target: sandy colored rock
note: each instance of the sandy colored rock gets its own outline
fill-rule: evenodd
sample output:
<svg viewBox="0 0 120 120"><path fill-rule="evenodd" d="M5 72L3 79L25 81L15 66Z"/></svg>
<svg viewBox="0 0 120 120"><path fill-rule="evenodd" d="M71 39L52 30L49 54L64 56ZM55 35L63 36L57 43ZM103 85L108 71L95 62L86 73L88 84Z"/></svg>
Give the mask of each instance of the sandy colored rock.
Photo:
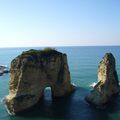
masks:
<svg viewBox="0 0 120 120"><path fill-rule="evenodd" d="M43 95L44 89L47 87L51 87L52 95L54 97L61 97L66 95L74 90L74 86L70 84L70 74L68 64L67 62L67 58L66 54L61 53L53 49L46 49L44 50L31 50L24 52L13 60L11 63L10 76L9 95L5 97L5 102L8 109L12 114L16 114L22 111L31 107L37 103Z"/></svg>
<svg viewBox="0 0 120 120"><path fill-rule="evenodd" d="M108 103L112 96L118 93L119 91L119 83L117 74L115 64L115 59L113 55L111 54L113 53L106 53L102 60L99 64L98 69L98 82L95 86L94 88L86 98L86 99L88 102L98 106L104 105L104 104Z"/></svg>

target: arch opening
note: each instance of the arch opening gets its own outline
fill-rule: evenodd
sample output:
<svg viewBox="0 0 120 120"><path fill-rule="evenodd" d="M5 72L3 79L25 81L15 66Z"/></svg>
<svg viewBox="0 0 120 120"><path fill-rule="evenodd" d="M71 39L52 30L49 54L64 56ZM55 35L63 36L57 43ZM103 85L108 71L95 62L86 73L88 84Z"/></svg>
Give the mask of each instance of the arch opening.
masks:
<svg viewBox="0 0 120 120"><path fill-rule="evenodd" d="M44 88L43 95L45 100L52 100L52 90L51 86L47 86Z"/></svg>

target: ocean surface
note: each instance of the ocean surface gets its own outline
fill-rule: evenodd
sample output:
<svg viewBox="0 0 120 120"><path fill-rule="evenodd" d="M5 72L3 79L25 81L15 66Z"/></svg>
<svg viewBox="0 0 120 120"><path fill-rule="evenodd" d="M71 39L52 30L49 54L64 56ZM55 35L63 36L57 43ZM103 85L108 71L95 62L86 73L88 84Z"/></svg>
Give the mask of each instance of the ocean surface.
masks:
<svg viewBox="0 0 120 120"><path fill-rule="evenodd" d="M98 63L99 63L106 52L112 52L114 56L116 59L116 66L118 74L119 80L120 78L120 46L112 46L106 47L108 46L99 47L95 46L97 47L56 47L56 49L67 54L68 62L71 75L71 80L76 86L76 90L69 96L64 98L56 99L52 100L51 95L51 90L49 89L45 89L44 93L46 94L45 95L43 99L35 107L21 115L17 116L10 116L7 112L4 105L3 100L3 99L8 93L9 82L10 76L9 74L5 74L2 76L0 76L0 120L120 120L120 95L114 99L113 100L108 106L106 109L98 109L86 103L84 99L85 96L89 93L92 88L92 87L97 81L97 73ZM10 67L11 60L15 58L18 55L22 53L22 51L28 50L31 48L1 48L0 51L0 64L2 64L6 65ZM43 49L41 48L34 48L37 49Z"/></svg>

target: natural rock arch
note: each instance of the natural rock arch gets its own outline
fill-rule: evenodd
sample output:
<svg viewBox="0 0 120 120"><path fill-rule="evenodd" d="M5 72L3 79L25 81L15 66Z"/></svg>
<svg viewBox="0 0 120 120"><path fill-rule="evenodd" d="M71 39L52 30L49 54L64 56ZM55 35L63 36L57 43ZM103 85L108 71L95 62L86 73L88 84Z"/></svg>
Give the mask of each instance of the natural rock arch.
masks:
<svg viewBox="0 0 120 120"><path fill-rule="evenodd" d="M70 83L70 74L68 65L67 61L67 57L66 54L61 53L53 49L47 49L43 50L31 50L24 52L13 60L11 63L10 76L11 76L9 88L9 94L6 98L5 101L8 109L12 114L16 114L22 111L31 107L37 103L42 96L44 91L45 87L50 86L52 91L52 96L57 97L65 96L66 95L74 90L74 86Z"/></svg>

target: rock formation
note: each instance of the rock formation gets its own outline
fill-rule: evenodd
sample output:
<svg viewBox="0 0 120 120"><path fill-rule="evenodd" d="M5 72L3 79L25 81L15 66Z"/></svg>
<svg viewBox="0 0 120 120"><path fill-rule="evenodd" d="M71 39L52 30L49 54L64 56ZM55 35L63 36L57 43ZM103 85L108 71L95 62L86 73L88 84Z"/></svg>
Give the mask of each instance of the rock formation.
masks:
<svg viewBox="0 0 120 120"><path fill-rule="evenodd" d="M11 63L10 76L9 95L5 97L5 102L8 109L12 114L16 114L23 111L24 110L29 108L36 104L39 101L43 94L45 88L47 87L51 87L52 95L54 97L59 97L64 96L73 91L74 87L70 82L70 74L67 61L67 57L66 54L63 54L53 49L47 48L49 49L39 50L31 50L24 52L13 60Z"/></svg>
<svg viewBox="0 0 120 120"><path fill-rule="evenodd" d="M9 71L8 67L4 65L0 65L0 76L4 74L5 73L9 73Z"/></svg>
<svg viewBox="0 0 120 120"><path fill-rule="evenodd" d="M110 53L106 53L102 60L99 64L98 69L98 82L95 86L94 88L86 98L87 102L91 103L95 105L100 106L104 105L109 101L111 97L119 92L119 83L117 74L115 66L115 60L114 56Z"/></svg>

